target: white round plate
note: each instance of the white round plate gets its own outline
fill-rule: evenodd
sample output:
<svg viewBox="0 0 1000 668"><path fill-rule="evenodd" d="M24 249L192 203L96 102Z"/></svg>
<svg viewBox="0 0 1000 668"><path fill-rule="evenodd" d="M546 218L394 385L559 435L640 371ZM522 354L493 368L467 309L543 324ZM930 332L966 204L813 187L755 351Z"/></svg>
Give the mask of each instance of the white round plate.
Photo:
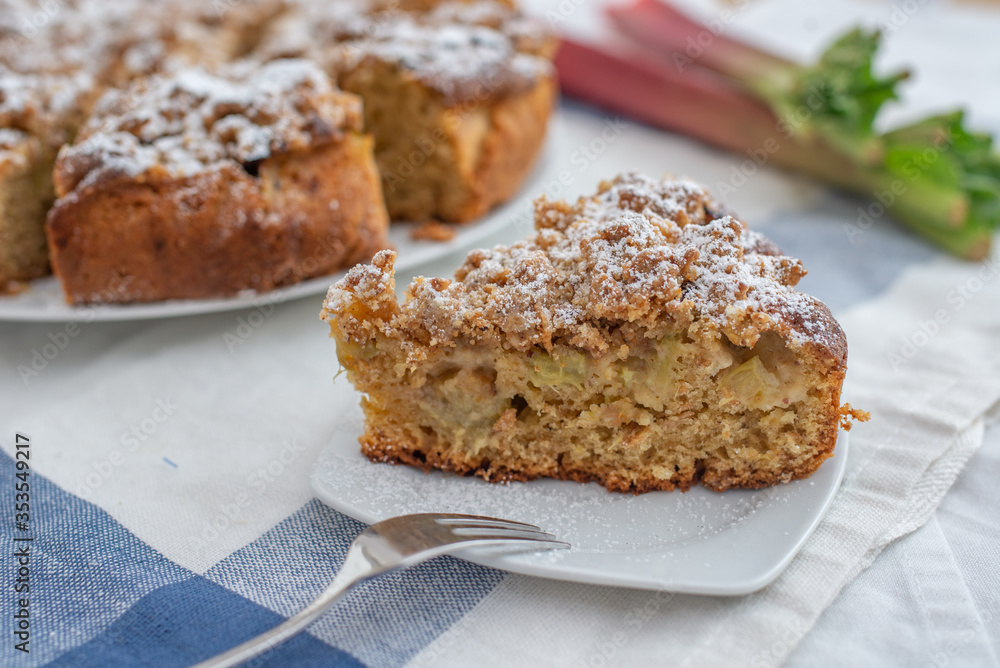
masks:
<svg viewBox="0 0 1000 668"><path fill-rule="evenodd" d="M478 478L435 472L427 473L408 466L373 463L361 454L357 441L364 425L359 407L345 410L333 441L326 446L314 468L310 484L319 499L335 509L368 524L395 516L423 512L466 513L499 517L533 523L572 544L572 549L535 553L504 554L470 551L461 556L471 561L510 572L577 582L709 595L743 595L760 589L774 581L799 551L831 503L844 475L848 448L847 433L841 433L834 455L810 478L761 490L730 490L720 494L698 486L687 492L654 492L636 496L609 492L599 485L540 479L526 483L490 484Z"/></svg>

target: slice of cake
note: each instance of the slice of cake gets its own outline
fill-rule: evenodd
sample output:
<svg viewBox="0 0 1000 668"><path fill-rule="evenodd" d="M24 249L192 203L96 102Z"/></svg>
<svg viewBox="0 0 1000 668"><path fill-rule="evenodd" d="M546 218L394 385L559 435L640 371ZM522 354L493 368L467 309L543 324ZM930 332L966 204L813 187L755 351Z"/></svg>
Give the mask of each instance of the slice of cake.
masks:
<svg viewBox="0 0 1000 668"><path fill-rule="evenodd" d="M0 295L19 291L25 281L48 274L49 263L44 226L46 212L54 198L51 177L52 164L41 141L19 130L0 128Z"/></svg>
<svg viewBox="0 0 1000 668"><path fill-rule="evenodd" d="M376 152L389 214L395 219L423 221L430 218L463 223L478 218L515 193L529 172L541 148L556 92L554 72L548 59L517 52L509 36L486 26L424 24L406 17L379 26L350 50L338 80L342 88L364 97L366 127L376 136Z"/></svg>
<svg viewBox="0 0 1000 668"><path fill-rule="evenodd" d="M370 137L362 132L360 100L333 88L323 71L308 61L280 60L261 66L241 62L211 74L194 68L140 82L126 90L106 94L72 146L63 148L55 168L55 185L59 199L48 216L47 231L53 266L71 303L147 301L232 295L244 290L265 291L350 266L386 246L387 219Z"/></svg>
<svg viewBox="0 0 1000 668"><path fill-rule="evenodd" d="M557 90L551 56L556 43L551 35L510 3L483 1L340 2L295 4L288 16L274 25L262 48L263 54L305 56L320 61L341 88L364 98L365 128L375 136L375 151L389 214L394 220L467 222L474 220L513 195L526 178L540 151Z"/></svg>
<svg viewBox="0 0 1000 668"><path fill-rule="evenodd" d="M0 64L0 295L19 291L29 280L49 273L49 259L45 231L46 214L55 199L52 177L53 165L60 145L72 138L96 96L96 84L85 74L17 73Z"/></svg>
<svg viewBox="0 0 1000 668"><path fill-rule="evenodd" d="M542 477L599 482L611 490L639 492L688 488L699 481L712 489L767 486L810 475L833 451L839 427L852 410L839 404L847 352L844 334L824 304L792 288L805 273L799 261L782 255L771 243L719 209L699 186L685 180L656 180L626 174L575 203L537 201L535 234L511 246L472 252L452 280L417 278L399 304L394 293L393 252L380 252L371 264L358 266L331 288L321 316L329 322L341 365L361 394L367 423L361 446L368 458L477 475L494 482Z"/></svg>

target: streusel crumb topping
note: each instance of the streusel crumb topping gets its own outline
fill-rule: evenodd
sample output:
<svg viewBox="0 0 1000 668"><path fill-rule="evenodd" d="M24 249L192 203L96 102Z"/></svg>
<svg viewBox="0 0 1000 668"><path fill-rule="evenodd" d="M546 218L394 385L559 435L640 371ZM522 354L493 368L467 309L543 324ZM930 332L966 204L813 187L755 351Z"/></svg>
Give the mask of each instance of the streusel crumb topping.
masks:
<svg viewBox="0 0 1000 668"><path fill-rule="evenodd" d="M134 177L159 167L174 177L188 176L217 168L220 164L234 161L246 166L274 155L327 143L362 127L361 101L354 96L335 90L319 66L304 60L278 60L262 65L242 61L212 73L196 68L183 69L174 74L141 81L124 91L113 90L103 97L75 145L63 149L62 187L69 191L85 178L98 179L107 171Z"/></svg>
<svg viewBox="0 0 1000 668"><path fill-rule="evenodd" d="M57 147L72 137L71 130L82 113L82 108L93 87L93 81L86 73L78 72L70 75L41 73L21 73L11 70L0 64L0 128L20 130L39 137L47 145Z"/></svg>
<svg viewBox="0 0 1000 668"><path fill-rule="evenodd" d="M526 53L519 53L512 37L487 25L437 22L428 24L425 17L415 18L405 15L382 22L373 22L359 40L345 44L343 68L349 69L365 59L383 60L409 72L424 84L437 90L451 103L485 92L493 94L514 92L530 88L539 77L552 75L552 64L547 59Z"/></svg>
<svg viewBox="0 0 1000 668"><path fill-rule="evenodd" d="M843 357L842 334L825 305L793 288L805 273L800 261L783 255L769 241L720 209L703 188L687 180L668 178L660 181L630 173L601 185L596 196L580 198L575 204L539 199L536 203L536 233L510 246L471 252L452 280L417 278L410 286L403 304L397 306L392 291L393 252L383 250L372 264L355 268L329 291L325 312L349 338L362 341L373 335L373 323L355 305L376 305L382 315L375 324L386 335L433 345L448 345L457 340L500 341L523 351L537 345L549 350L557 341L599 354L627 341L629 333L649 336L682 329L708 336L724 335L734 344L751 348L764 332L776 332L796 348L811 344Z"/></svg>
<svg viewBox="0 0 1000 668"><path fill-rule="evenodd" d="M335 0L321 3L299 3L265 40L263 54L312 57L335 73L349 71L361 63L376 60L400 69L441 95L451 104L479 96L510 94L530 88L539 77L553 75L549 55L554 43L551 33L539 20L527 17L510 3L488 1L432 3L383 2L378 0Z"/></svg>

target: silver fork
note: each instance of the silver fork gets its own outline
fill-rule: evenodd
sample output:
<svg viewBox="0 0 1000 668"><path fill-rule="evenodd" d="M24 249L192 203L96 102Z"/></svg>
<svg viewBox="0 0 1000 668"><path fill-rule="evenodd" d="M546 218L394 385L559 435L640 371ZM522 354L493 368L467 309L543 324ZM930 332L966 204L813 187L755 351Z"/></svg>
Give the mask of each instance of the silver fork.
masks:
<svg viewBox="0 0 1000 668"><path fill-rule="evenodd" d="M528 551L567 548L571 546L531 524L474 515L428 513L400 516L376 523L364 530L351 544L342 567L330 585L300 612L273 629L224 653L197 664L194 668L225 668L237 665L275 647L303 630L355 585L360 582L396 569L411 566L445 554L450 554L469 547L480 546L504 547L519 546Z"/></svg>

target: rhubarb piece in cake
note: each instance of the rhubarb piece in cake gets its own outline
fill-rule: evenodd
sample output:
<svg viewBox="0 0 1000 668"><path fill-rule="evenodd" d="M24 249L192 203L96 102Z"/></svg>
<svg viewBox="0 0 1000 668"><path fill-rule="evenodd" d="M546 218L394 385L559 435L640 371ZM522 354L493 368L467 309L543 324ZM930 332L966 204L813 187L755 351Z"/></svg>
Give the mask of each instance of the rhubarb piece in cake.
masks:
<svg viewBox="0 0 1000 668"><path fill-rule="evenodd" d="M360 99L332 88L325 74L308 61L280 60L261 66L243 62L212 73L186 68L170 75L138 82L127 90L107 93L73 145L62 150L54 173L58 200L49 215L47 230L54 268L71 303L145 301L232 295L244 290L268 290L352 265L386 246L387 221L370 137L362 133Z"/></svg>
<svg viewBox="0 0 1000 668"><path fill-rule="evenodd" d="M417 278L399 304L394 293L393 252L380 252L371 264L358 265L330 290L322 315L329 322L341 364L360 393L367 422L361 448L370 459L478 475L493 482L543 477L599 482L611 490L639 492L688 488L699 482L712 489L766 486L808 476L832 453L840 425L852 410L839 404L847 353L845 336L823 303L793 289L805 270L736 218L722 213L701 188L688 181L625 175L574 203L537 201L535 233L512 246L472 252L453 278Z"/></svg>

